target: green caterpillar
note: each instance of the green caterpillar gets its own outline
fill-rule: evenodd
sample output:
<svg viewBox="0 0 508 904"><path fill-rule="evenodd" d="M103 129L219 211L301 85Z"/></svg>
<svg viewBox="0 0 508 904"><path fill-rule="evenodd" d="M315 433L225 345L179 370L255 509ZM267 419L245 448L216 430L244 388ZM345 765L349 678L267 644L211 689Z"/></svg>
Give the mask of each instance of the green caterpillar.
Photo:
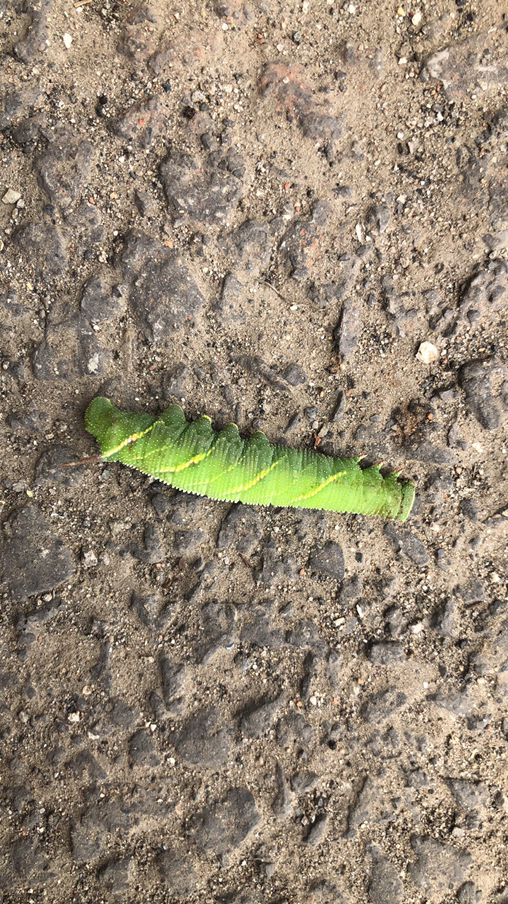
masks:
<svg viewBox="0 0 508 904"><path fill-rule="evenodd" d="M399 480L396 474L383 477L378 466L361 469L356 458L340 459L312 451L293 449L271 444L262 432L256 432L250 439L241 439L236 425L232 424L218 432L213 431L209 417L203 416L190 424L179 405L172 405L159 415L120 412L107 398L98 397L91 402L85 414L85 427L98 441L103 460L121 462L181 490L215 499L261 505L286 506L380 516L405 521L411 511L415 493L414 484L408 480Z"/></svg>

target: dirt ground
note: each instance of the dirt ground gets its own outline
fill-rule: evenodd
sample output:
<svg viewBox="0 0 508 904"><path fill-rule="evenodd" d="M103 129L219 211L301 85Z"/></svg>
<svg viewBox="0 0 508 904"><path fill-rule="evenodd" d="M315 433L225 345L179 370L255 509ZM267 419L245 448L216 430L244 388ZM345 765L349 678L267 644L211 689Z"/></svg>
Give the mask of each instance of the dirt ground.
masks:
<svg viewBox="0 0 508 904"><path fill-rule="evenodd" d="M0 0L0 341L1 381L0 902L200 904L506 904L508 897L508 616L507 608L508 440L508 13L502 0L345 0L38 1ZM177 400L190 418L207 411L218 428L234 419L245 436L261 426L271 441L341 455L361 455L417 481L416 507L406 524L352 515L231 505L179 493L116 463L62 467L98 451L83 425L84 408L99 393L126 409L157 412Z"/></svg>

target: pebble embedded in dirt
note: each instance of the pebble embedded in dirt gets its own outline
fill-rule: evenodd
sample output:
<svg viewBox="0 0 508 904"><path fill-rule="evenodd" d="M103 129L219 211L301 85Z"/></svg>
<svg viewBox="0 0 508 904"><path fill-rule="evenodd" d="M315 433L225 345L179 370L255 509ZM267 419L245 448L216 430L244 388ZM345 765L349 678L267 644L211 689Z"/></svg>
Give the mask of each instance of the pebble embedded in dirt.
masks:
<svg viewBox="0 0 508 904"><path fill-rule="evenodd" d="M234 262L235 273L245 272L249 277L258 276L268 269L272 251L273 239L270 233L269 225L260 221L250 220L242 223L240 227L230 233L229 240L232 248L231 257Z"/></svg>
<svg viewBox="0 0 508 904"><path fill-rule="evenodd" d="M313 553L310 560L310 564L312 568L320 573L341 581L344 576L344 556L340 546L332 541L328 541L322 548Z"/></svg>
<svg viewBox="0 0 508 904"><path fill-rule="evenodd" d="M362 322L361 313L357 304L351 299L346 299L343 304L338 324L334 331L334 337L339 355L343 361L347 360L351 355L357 346L362 328Z"/></svg>
<svg viewBox="0 0 508 904"><path fill-rule="evenodd" d="M477 361L464 365L460 372L460 383L465 393L467 407L485 430L492 430L496 429L506 424L508 413L508 374L506 368L499 362L494 359L490 359L483 361Z"/></svg>
<svg viewBox="0 0 508 904"><path fill-rule="evenodd" d="M134 315L151 341L170 343L174 334L186 321L198 314L204 303L204 298L194 278L191 270L186 265L183 259L150 236L142 232L132 231L126 237L125 245L119 255L118 262L122 268L124 281L127 287L129 303Z"/></svg>
<svg viewBox="0 0 508 904"><path fill-rule="evenodd" d="M372 867L370 875L370 881L368 893L371 904L384 904L388 900L394 904L402 904L403 900L403 884L398 874L396 866L377 852Z"/></svg>
<svg viewBox="0 0 508 904"><path fill-rule="evenodd" d="M67 380L85 375L100 376L104 373L110 354L103 335L95 332L89 321L81 314L54 325L51 320L47 325L46 336L35 349L32 362L34 375L40 381L56 381Z"/></svg>
<svg viewBox="0 0 508 904"><path fill-rule="evenodd" d="M164 844L164 850L157 855L156 862L157 868L164 886L169 886L172 892L177 898L185 900L190 892L195 888L197 882L197 878L195 870L186 853L184 852L179 853L173 849Z"/></svg>
<svg viewBox="0 0 508 904"><path fill-rule="evenodd" d="M224 224L238 205L244 193L243 180L233 153L229 150L222 159L215 161L212 157L200 164L192 155L171 153L161 165L160 169L166 197L173 222L187 222L195 228L205 229L211 226Z"/></svg>
<svg viewBox="0 0 508 904"><path fill-rule="evenodd" d="M429 836L414 835L410 841L417 858L410 868L410 873L416 885L428 894L446 893L449 889L459 886L466 877L472 861L469 851L444 844Z"/></svg>
<svg viewBox="0 0 508 904"><path fill-rule="evenodd" d="M224 765L228 762L231 751L233 732L233 727L224 722L217 708L211 707L193 714L170 733L169 739L178 756L190 763L205 766L215 766Z"/></svg>
<svg viewBox="0 0 508 904"><path fill-rule="evenodd" d="M48 197L51 203L65 210L80 197L88 181L94 156L94 149L89 140L82 140L69 130L63 128L52 133L46 148L36 160L36 171L41 187Z"/></svg>
<svg viewBox="0 0 508 904"><path fill-rule="evenodd" d="M385 534L392 541L397 552L405 556L418 566L423 566L427 564L428 560L428 554L425 546L415 534L408 530L388 525L385 530Z"/></svg>
<svg viewBox="0 0 508 904"><path fill-rule="evenodd" d="M14 600L21 603L29 597L51 591L73 576L76 569L74 558L71 550L65 546L35 504L28 504L12 515L8 522L9 536L2 548L2 582L9 590Z"/></svg>
<svg viewBox="0 0 508 904"><path fill-rule="evenodd" d="M51 222L31 222L19 227L13 235L13 240L18 247L26 262L36 279L49 280L60 275L65 269L68 263L68 250L69 238L67 230L61 228Z"/></svg>
<svg viewBox="0 0 508 904"><path fill-rule="evenodd" d="M476 34L438 51L426 60L424 72L428 77L441 81L448 97L455 102L468 99L474 92L479 91L486 95L500 91L508 82L508 40L504 28L494 27L483 33Z"/></svg>
<svg viewBox="0 0 508 904"><path fill-rule="evenodd" d="M482 319L493 320L493 316L501 312L506 304L506 293L508 286L508 267L505 261L501 259L494 259L488 263L487 267L482 269L470 279L462 289L460 303L460 312L473 324Z"/></svg>
<svg viewBox="0 0 508 904"><path fill-rule="evenodd" d="M310 138L323 148L330 159L335 157L338 144L342 136L342 116L336 114L329 99L318 100L301 67L284 63L266 63L260 78L259 87L261 96L268 100L274 97L279 106L285 113L289 121L296 120L305 136Z"/></svg>
<svg viewBox="0 0 508 904"><path fill-rule="evenodd" d="M123 139L142 148L147 148L160 136L164 134L167 128L167 118L161 108L161 103L159 97L154 97L146 101L139 102L126 110L121 116L108 122L109 126L114 134Z"/></svg>
<svg viewBox="0 0 508 904"><path fill-rule="evenodd" d="M255 805L254 797L248 789L240 787L231 787L223 799L215 802L213 808L208 807L191 818L189 827L191 840L199 849L219 856L232 853L243 841L259 822L260 818Z"/></svg>
<svg viewBox="0 0 508 904"><path fill-rule="evenodd" d="M279 243L279 254L288 262L292 269L292 274L298 278L304 278L312 271L323 251L322 244L322 238L327 220L331 213L330 205L325 202L316 202L313 206L310 218L302 221L298 220L290 226Z"/></svg>
<svg viewBox="0 0 508 904"><path fill-rule="evenodd" d="M108 280L103 275L98 275L90 278L83 288L80 305L81 312L91 321L97 322L113 320L123 311L122 296L111 287Z"/></svg>

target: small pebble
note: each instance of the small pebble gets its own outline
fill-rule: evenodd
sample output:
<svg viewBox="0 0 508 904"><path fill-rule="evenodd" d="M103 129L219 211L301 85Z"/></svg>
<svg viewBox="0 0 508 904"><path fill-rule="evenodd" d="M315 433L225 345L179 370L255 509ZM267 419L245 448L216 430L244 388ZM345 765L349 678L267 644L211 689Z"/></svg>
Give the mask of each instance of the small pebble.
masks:
<svg viewBox="0 0 508 904"><path fill-rule="evenodd" d="M426 365L434 363L439 359L439 352L436 346L432 343L428 341L424 341L420 346L416 355L417 360Z"/></svg>
<svg viewBox="0 0 508 904"><path fill-rule="evenodd" d="M71 46L72 42L72 37L70 34L66 33L63 36L63 41L64 45L68 50Z"/></svg>
<svg viewBox="0 0 508 904"><path fill-rule="evenodd" d="M21 193L11 188L9 188L5 193L2 199L2 203L9 205L17 203L21 197Z"/></svg>
<svg viewBox="0 0 508 904"><path fill-rule="evenodd" d="M85 568L97 567L98 562L97 556L93 550L89 550L82 553L82 562Z"/></svg>

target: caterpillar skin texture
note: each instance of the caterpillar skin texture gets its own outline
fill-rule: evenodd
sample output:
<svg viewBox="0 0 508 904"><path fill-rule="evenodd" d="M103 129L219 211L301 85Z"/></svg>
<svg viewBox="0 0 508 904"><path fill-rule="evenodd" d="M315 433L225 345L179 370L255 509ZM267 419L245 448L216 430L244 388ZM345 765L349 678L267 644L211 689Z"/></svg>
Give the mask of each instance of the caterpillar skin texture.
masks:
<svg viewBox="0 0 508 904"><path fill-rule="evenodd" d="M237 426L232 424L217 433L206 415L189 424L179 405L172 405L159 415L120 412L107 398L98 397L91 402L85 414L85 429L97 439L103 460L121 462L181 490L215 499L259 505L285 506L379 516L406 521L413 505L415 490L412 481L398 479L397 475L382 476L378 466L361 469L356 458L342 459L326 456L318 452L293 449L271 444L261 431L246 439L241 439Z"/></svg>

